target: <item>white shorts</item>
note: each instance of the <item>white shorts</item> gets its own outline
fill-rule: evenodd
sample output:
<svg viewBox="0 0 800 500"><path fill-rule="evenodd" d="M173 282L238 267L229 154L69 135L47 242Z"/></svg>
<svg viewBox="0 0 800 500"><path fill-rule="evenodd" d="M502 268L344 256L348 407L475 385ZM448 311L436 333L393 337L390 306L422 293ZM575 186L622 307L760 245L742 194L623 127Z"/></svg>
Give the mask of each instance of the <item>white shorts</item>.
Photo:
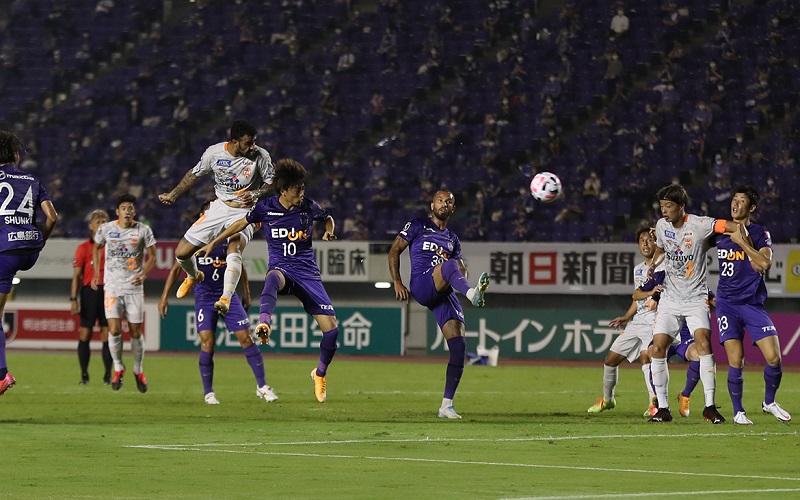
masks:
<svg viewBox="0 0 800 500"><path fill-rule="evenodd" d="M106 289L104 292L104 301L106 318L115 319L122 319L123 312L128 323L142 324L144 317L144 296L142 293L117 295L111 294Z"/></svg>
<svg viewBox="0 0 800 500"><path fill-rule="evenodd" d="M208 210L185 232L184 238L190 243L198 247L204 246L223 232L225 228L245 217L250 208L234 208L227 205L219 199L215 199L210 205ZM253 236L253 225L251 224L239 233L243 239L242 246L247 244Z"/></svg>
<svg viewBox="0 0 800 500"><path fill-rule="evenodd" d="M693 339L694 337L694 332L699 329L706 329L710 330L710 309L707 299L699 299L693 302L676 302L662 298L659 303L656 315L655 325L653 330L654 334L667 334L671 336L675 339L679 339L679 334L685 320Z"/></svg>
<svg viewBox="0 0 800 500"><path fill-rule="evenodd" d="M629 324L625 330L615 340L610 348L611 351L626 357L629 362L632 363L638 360L641 352L647 350L653 338L653 328L652 324Z"/></svg>

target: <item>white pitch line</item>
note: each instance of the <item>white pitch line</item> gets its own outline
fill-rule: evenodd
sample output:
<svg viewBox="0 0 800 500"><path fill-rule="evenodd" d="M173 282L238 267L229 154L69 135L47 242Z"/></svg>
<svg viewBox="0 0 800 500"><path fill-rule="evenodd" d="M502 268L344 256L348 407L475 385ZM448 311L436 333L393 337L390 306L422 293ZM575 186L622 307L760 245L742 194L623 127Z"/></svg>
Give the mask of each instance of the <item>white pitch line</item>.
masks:
<svg viewBox="0 0 800 500"><path fill-rule="evenodd" d="M800 477L791 477L748 475L721 474L694 472L647 470L576 466L567 466L536 464L454 460L405 457L367 456L312 453L273 452L214 449L195 447L187 447L147 445L126 447L161 450L166 451L198 451L216 453L232 453L268 456L278 456L312 458L367 460L450 464L528 468L574 470L598 472L616 472L644 474L653 474L734 479L754 479L800 481Z"/></svg>
<svg viewBox="0 0 800 500"><path fill-rule="evenodd" d="M632 493L626 494L618 493L610 494L575 495L555 496L544 496L500 499L503 500L572 500L595 499L620 498L656 497L665 496L691 496L721 494L735 494L800 492L800 488L789 488L783 489L771 488L769 489L733 490L703 490L676 492L677 491L661 492Z"/></svg>
<svg viewBox="0 0 800 500"><path fill-rule="evenodd" d="M649 438L722 437L752 437L797 436L799 431L774 433L766 432L740 433L686 433L680 434L600 435L568 436L553 437L485 438L432 438L428 437L415 439L361 439L314 441L257 442L253 443L207 443L164 445L129 445L125 447L134 448L148 448L152 447L162 449L173 447L190 447L194 448L223 446L232 447L277 446L308 445L368 444L395 443L425 443L448 442L522 442L555 441L586 440L594 439Z"/></svg>

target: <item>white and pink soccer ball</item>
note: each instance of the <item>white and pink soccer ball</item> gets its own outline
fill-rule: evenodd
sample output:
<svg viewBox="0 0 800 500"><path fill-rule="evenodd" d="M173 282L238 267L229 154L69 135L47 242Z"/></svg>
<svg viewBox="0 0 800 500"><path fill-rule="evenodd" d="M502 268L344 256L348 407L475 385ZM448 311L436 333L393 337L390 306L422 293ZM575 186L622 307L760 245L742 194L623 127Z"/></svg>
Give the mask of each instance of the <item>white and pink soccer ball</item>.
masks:
<svg viewBox="0 0 800 500"><path fill-rule="evenodd" d="M530 184L531 195L537 200L544 203L549 203L558 199L562 191L562 184L558 176L550 172L540 172L534 176Z"/></svg>

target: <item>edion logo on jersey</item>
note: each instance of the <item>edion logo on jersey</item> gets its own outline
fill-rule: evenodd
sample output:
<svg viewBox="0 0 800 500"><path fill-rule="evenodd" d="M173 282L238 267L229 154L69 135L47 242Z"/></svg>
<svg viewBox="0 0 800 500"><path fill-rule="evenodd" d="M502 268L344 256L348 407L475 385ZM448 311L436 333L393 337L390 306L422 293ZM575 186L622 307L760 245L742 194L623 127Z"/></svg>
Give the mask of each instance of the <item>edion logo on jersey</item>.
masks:
<svg viewBox="0 0 800 500"><path fill-rule="evenodd" d="M664 233L667 238L674 239L676 238L676 234L674 231L666 230L665 229Z"/></svg>
<svg viewBox="0 0 800 500"><path fill-rule="evenodd" d="M231 160L219 159L216 161L216 165L222 167L229 167L232 165L232 161Z"/></svg>
<svg viewBox="0 0 800 500"><path fill-rule="evenodd" d="M285 228L271 228L271 234L272 238L276 239L285 238L291 241L295 241L304 240L308 238L309 234L304 231L299 231L294 228L289 229Z"/></svg>

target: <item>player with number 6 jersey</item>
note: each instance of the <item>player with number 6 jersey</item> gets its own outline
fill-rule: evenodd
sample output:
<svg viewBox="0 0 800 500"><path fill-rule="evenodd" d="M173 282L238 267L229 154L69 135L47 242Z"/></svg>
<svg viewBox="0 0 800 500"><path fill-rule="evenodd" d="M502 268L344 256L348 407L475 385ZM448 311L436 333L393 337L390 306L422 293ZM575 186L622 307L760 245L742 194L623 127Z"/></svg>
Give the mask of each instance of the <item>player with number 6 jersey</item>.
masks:
<svg viewBox="0 0 800 500"><path fill-rule="evenodd" d="M223 288L223 278L227 265L226 259L228 242L235 242L240 238L240 234L236 234L214 246L210 253L197 259L198 268L204 273L205 279L194 286L196 329L200 338L199 370L204 390L204 400L206 404L215 405L220 403L216 396L213 386L214 374L214 355L218 322L221 316L214 305ZM247 312L250 305L250 297L249 284L246 270L243 266L240 283L243 294L241 301L236 293L233 294L228 313L222 316L226 328L236 336L243 350L248 364L257 382L256 396L268 402L276 401L278 397L266 382L263 355L251 336L251 325ZM166 317L169 308L168 297L181 271L180 265L176 262L166 280L158 306L159 312L162 318ZM203 205L200 215L207 211L210 201Z"/></svg>
<svg viewBox="0 0 800 500"><path fill-rule="evenodd" d="M0 131L0 218L1 222L0 227L0 319L2 319L5 306L12 289L13 280L17 272L27 270L32 268L59 218L50 197L42 183L33 176L17 168L23 148L18 137L10 132ZM0 321L0 396L15 384L16 379L9 373L6 356L6 335ZM37 221L36 208L40 208L45 216L45 222Z"/></svg>

